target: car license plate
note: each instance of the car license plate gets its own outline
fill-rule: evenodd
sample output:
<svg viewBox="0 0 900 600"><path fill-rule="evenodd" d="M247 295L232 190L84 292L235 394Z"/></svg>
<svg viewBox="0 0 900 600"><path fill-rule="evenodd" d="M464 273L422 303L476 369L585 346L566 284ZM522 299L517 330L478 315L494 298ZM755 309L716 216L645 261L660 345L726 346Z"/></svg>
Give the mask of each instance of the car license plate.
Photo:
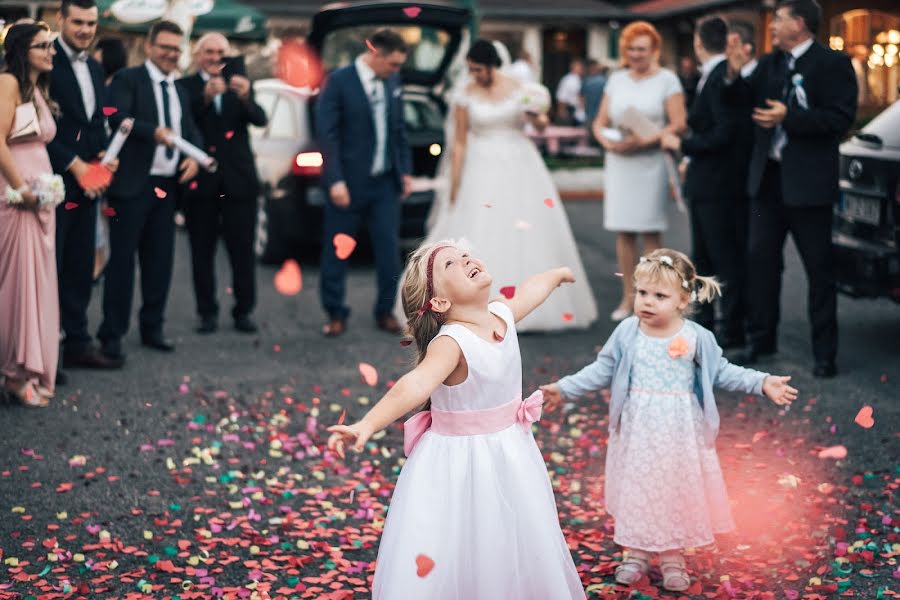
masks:
<svg viewBox="0 0 900 600"><path fill-rule="evenodd" d="M850 194L844 194L844 215L850 219L874 225L878 225L880 221L880 212L881 204L878 199Z"/></svg>

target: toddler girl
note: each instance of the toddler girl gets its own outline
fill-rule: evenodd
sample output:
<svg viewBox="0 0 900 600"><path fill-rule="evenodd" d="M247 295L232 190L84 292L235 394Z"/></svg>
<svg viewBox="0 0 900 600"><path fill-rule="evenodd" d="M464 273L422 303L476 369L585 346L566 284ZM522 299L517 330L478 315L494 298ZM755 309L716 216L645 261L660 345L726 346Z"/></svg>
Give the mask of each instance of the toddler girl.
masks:
<svg viewBox="0 0 900 600"><path fill-rule="evenodd" d="M411 258L402 285L402 304L418 349L418 365L406 375L356 424L332 426L328 446L342 456L346 443L360 451L372 435L430 399L430 409L417 414L404 424L406 460L394 492L379 549L373 587L373 599L416 598L466 600L585 598L581 583L559 525L554 497L545 464L532 435L531 424L540 418L542 399L539 391L523 402L521 362L515 324L541 304L560 283L575 281L569 268L555 269L529 278L517 288L512 299L489 302L492 279L482 263L449 241L422 246Z"/></svg>
<svg viewBox="0 0 900 600"><path fill-rule="evenodd" d="M564 398L573 399L611 385L609 440L606 465L606 506L615 519L615 542L626 548L625 558L616 571L616 582L634 584L648 573L651 554L658 551L665 589L684 592L690 584L681 549L712 544L715 534L732 530L734 526L714 443L720 425L712 387L764 395L781 406L797 398L797 391L787 384L791 377L779 377L729 364L711 332L684 318L692 301L711 302L721 291L713 278L698 276L690 260L680 252L661 248L642 258L635 272L634 316L625 319L614 331L594 363L552 385L541 386L550 411Z"/></svg>

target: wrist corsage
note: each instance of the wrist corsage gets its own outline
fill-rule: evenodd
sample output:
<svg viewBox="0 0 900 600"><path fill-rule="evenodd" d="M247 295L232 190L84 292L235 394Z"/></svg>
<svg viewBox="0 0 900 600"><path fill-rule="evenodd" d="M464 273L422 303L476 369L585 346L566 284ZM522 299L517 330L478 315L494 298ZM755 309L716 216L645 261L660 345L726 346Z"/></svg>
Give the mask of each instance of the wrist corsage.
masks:
<svg viewBox="0 0 900 600"><path fill-rule="evenodd" d="M29 186L26 184L17 189L9 185L7 185L4 198L6 203L10 205L16 205L24 203L23 193L29 190Z"/></svg>

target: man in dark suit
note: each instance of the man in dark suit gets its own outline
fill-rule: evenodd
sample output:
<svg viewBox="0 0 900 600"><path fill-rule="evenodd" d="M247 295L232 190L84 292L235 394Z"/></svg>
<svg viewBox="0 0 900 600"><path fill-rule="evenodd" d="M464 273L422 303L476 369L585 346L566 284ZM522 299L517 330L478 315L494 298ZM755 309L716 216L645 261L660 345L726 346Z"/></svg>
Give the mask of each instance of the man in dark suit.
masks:
<svg viewBox="0 0 900 600"><path fill-rule="evenodd" d="M331 73L316 107L316 129L324 160L323 180L331 199L325 206L321 271L321 302L330 319L323 329L325 336L337 336L345 331L349 309L345 304L346 262L336 256L333 238L338 232L354 237L365 219L374 247L378 286L374 312L378 328L397 334L401 328L392 314L401 267L399 249L400 195L409 195L411 159L404 129L403 106L398 73L407 56L406 46L398 34L389 30L379 30L367 41L369 51L358 57L354 63Z"/></svg>
<svg viewBox="0 0 900 600"><path fill-rule="evenodd" d="M183 35L179 26L169 21L160 21L151 28L145 46L147 60L143 65L122 70L115 76L110 89L111 103L115 111L110 117L110 125L115 130L125 118L134 118L132 131L120 154L120 167L109 189L109 204L116 214L110 220L110 259L106 269L103 305L104 318L98 333L104 355L123 360L121 339L128 330L134 286L134 258L137 251L140 267L143 305L140 312L140 329L142 345L161 351L172 352L175 346L163 336L164 312L170 285L174 258L174 206L179 184L193 179L198 171L198 163L191 158L183 158L170 141L172 135L178 135L196 146L202 146L202 141L191 114L187 93L176 84L175 75Z"/></svg>
<svg viewBox="0 0 900 600"><path fill-rule="evenodd" d="M259 183L249 139L248 125L266 126L267 118L262 108L255 102L250 81L243 73L230 73L223 60L229 51L229 41L220 33L209 33L199 38L195 51L198 73L180 80L188 94L193 117L200 129L208 151L219 163L215 173L200 173L196 184L186 191L185 214L191 244L193 279L198 314L200 318L197 333L213 333L217 328L219 307L216 299L215 278L215 253L220 230L228 253L232 271L235 305L232 314L236 330L247 333L257 332L257 326L250 317L256 300L254 241Z"/></svg>
<svg viewBox="0 0 900 600"><path fill-rule="evenodd" d="M64 367L105 368L119 368L122 362L105 356L94 347L88 329L87 310L92 291L98 198L106 189L97 183L86 183L84 188L80 181L88 170L90 162L98 158L107 145L106 120L102 110L105 100L105 90L102 67L87 52L97 32L98 10L94 0L63 0L60 11L60 35L56 40L50 91L50 96L60 107L55 138L48 145L48 152L55 172L63 175L66 189L66 202L58 207L56 217L56 252L61 326L64 332L62 357Z"/></svg>
<svg viewBox="0 0 900 600"><path fill-rule="evenodd" d="M727 68L725 52L728 32L726 22L721 17L710 17L698 23L694 37L694 49L701 66L701 75L688 116L689 133L683 140L672 134L663 135L662 147L668 150L681 151L689 158L684 187L690 206L693 260L699 273L714 275L725 285L721 302L722 322L717 336L723 348L743 345L744 320L743 301L743 252L736 233L736 199L743 194L731 151L734 131L734 115L723 99L724 76ZM697 316L697 322L711 330L716 325L713 305L704 304Z"/></svg>
<svg viewBox="0 0 900 600"><path fill-rule="evenodd" d="M811 323L815 377L835 376L838 339L836 286L831 242L832 206L839 198L839 143L854 121L857 105L857 83L849 57L824 47L814 39L821 20L821 8L815 0L780 0L776 6L772 27L774 51L762 57L752 75L747 78L740 76L741 61L729 59L728 79L735 81L726 88L726 98L748 97L754 104L755 141L748 174L748 192L751 197L748 258L748 348L734 359L746 363L776 351L784 240L789 231L799 251L809 281L808 310Z"/></svg>

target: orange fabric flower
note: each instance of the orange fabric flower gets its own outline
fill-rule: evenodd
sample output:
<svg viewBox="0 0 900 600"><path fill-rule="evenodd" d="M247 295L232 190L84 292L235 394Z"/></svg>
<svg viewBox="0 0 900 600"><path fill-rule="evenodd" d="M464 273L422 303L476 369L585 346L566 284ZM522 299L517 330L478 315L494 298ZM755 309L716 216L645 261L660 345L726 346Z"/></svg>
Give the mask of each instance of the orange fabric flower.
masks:
<svg viewBox="0 0 900 600"><path fill-rule="evenodd" d="M685 355L689 352L689 342L684 337L678 336L671 341L668 347L668 353L674 360Z"/></svg>

